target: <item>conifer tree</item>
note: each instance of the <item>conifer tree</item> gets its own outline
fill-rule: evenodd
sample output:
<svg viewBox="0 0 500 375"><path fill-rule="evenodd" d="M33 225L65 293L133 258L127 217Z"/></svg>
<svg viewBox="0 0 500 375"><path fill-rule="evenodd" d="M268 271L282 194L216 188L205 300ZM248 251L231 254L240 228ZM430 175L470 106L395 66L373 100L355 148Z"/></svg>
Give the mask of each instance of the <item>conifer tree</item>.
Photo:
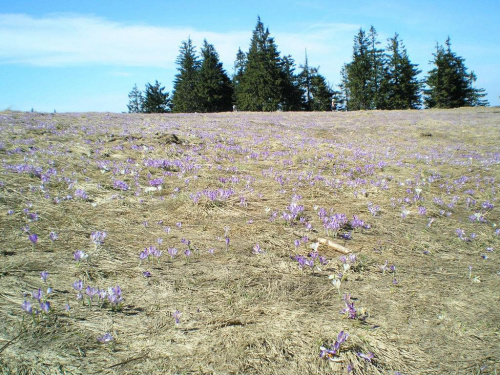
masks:
<svg viewBox="0 0 500 375"><path fill-rule="evenodd" d="M186 41L183 41L180 48L180 53L176 61L178 65L178 73L175 77L174 84L174 88L172 100L173 108L173 112L195 112L200 110L199 105L199 99L196 88L198 79L198 75L200 67L200 63L196 54L195 49L190 38Z"/></svg>
<svg viewBox="0 0 500 375"><path fill-rule="evenodd" d="M311 69L309 66L307 52L306 50L305 57L305 61L304 65L301 65L302 70L299 76L300 84L304 92L304 109L308 111L311 110L310 105L312 99L311 86Z"/></svg>
<svg viewBox="0 0 500 375"><path fill-rule="evenodd" d="M303 92L304 109L310 111L327 111L331 109L331 102L334 95L333 91L326 81L326 80L319 72L319 67L310 67L306 53L305 63L302 67L301 73L299 74L300 82Z"/></svg>
<svg viewBox="0 0 500 375"><path fill-rule="evenodd" d="M349 94L349 99L347 102L347 110L365 110L372 109L372 58L370 52L370 42L364 30L360 29L354 39L353 56L353 60L349 64L345 65L346 80L345 84Z"/></svg>
<svg viewBox="0 0 500 375"><path fill-rule="evenodd" d="M237 107L242 110L253 111L273 111L277 110L282 102L282 89L283 85L282 64L274 39L270 35L269 30L265 28L258 16L258 22L253 32L250 47L246 57L246 63L237 86L236 97Z"/></svg>
<svg viewBox="0 0 500 375"><path fill-rule="evenodd" d="M198 108L199 112L213 112L230 111L232 107L233 88L231 82L224 69L217 53L214 47L205 40L201 51L202 61L198 76L197 86Z"/></svg>
<svg viewBox="0 0 500 375"><path fill-rule="evenodd" d="M168 92L162 92L165 88L161 86L159 82L156 80L154 86L147 82L146 86L142 108L141 112L150 113L165 113L171 111L171 100Z"/></svg>
<svg viewBox="0 0 500 375"><path fill-rule="evenodd" d="M344 64L341 70L341 81L339 85L338 84L340 91L338 97L337 105L337 109L340 110L347 111L349 107L350 95L348 71L348 65Z"/></svg>
<svg viewBox="0 0 500 375"><path fill-rule="evenodd" d="M379 109L417 109L421 107L421 83L417 77L421 73L416 64L411 63L404 45L400 39L398 34L396 33L393 38L389 38L388 41L386 60L386 66L384 78L380 89L385 94Z"/></svg>
<svg viewBox="0 0 500 375"><path fill-rule="evenodd" d="M369 46L368 51L370 63L369 71L370 73L369 84L371 95L370 109L378 109L384 106L385 94L382 83L385 73L384 54L384 50L377 47L380 43L377 39L378 34L373 26L371 26L368 34Z"/></svg>
<svg viewBox="0 0 500 375"><path fill-rule="evenodd" d="M328 111L335 108L331 108L331 103L335 93L332 89L328 84L326 80L322 75L318 73L318 68L313 68L311 76L311 89L312 99L310 105L310 109L313 111Z"/></svg>
<svg viewBox="0 0 500 375"><path fill-rule="evenodd" d="M235 73L234 73L232 81L233 89L233 103L237 103L237 98L239 95L240 89L240 85L245 67L247 63L246 54L239 48L236 56L236 60L234 64L234 69Z"/></svg>
<svg viewBox="0 0 500 375"><path fill-rule="evenodd" d="M433 55L435 60L431 61L435 67L429 71L425 81L429 89L424 90L426 108L454 108L466 106L481 106L488 105L487 101L483 99L486 95L483 89L474 88L473 83L477 80L474 72L468 73L462 57L456 55L456 53L451 51L451 42L449 37L446 42L446 49L437 43L436 47L436 51Z"/></svg>
<svg viewBox="0 0 500 375"><path fill-rule="evenodd" d="M300 84L300 78L294 74L295 68L295 64L294 60L291 55L283 56L282 63L283 61L282 70L282 102L280 106L283 111L298 111L303 109L303 96L304 92Z"/></svg>
<svg viewBox="0 0 500 375"><path fill-rule="evenodd" d="M141 91L139 91L136 84L135 84L132 90L128 95L129 99L129 104L127 105L129 113L138 113L143 112L143 105L144 99Z"/></svg>

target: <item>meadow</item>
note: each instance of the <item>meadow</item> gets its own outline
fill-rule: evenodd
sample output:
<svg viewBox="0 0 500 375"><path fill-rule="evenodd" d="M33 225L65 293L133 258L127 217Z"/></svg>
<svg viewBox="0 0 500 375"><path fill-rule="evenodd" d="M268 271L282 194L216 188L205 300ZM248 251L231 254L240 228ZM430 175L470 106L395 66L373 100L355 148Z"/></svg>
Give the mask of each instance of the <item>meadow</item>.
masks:
<svg viewBox="0 0 500 375"><path fill-rule="evenodd" d="M499 374L500 364L500 108L444 110L295 113L145 114L75 113L59 114L0 112L0 232L0 373L10 374Z"/></svg>

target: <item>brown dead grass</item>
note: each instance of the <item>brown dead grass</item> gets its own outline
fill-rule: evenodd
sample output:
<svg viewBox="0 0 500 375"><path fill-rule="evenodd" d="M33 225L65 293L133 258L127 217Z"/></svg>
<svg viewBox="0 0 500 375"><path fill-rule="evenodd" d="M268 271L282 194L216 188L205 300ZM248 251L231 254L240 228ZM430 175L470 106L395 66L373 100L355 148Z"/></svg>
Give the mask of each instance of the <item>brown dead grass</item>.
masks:
<svg viewBox="0 0 500 375"><path fill-rule="evenodd" d="M356 374L497 374L500 369L500 257L500 242L491 225L499 223L499 180L500 116L497 108L452 110L336 113L243 113L200 115L33 114L9 112L0 113L2 168L0 178L0 227L3 248L0 260L0 369L7 374L87 374L92 373L143 374L319 374L346 373L350 363ZM352 250L361 260L360 268L348 272L340 290L355 298L355 306L367 310L366 322L346 319L338 312L345 306L327 276L342 271L337 252L323 246L318 251L332 261L320 271L299 270L291 255L310 251L304 244L296 251L293 242L301 232L312 238L325 235L314 206L360 217L372 226L370 230L355 230L351 241L334 240ZM121 285L125 302L122 311L86 307L76 301L72 283L79 279L98 287ZM45 269L50 275L52 315L36 324L20 309L24 294L43 285L38 274ZM160 191L145 193L149 177L160 178L163 171L142 166L145 159L182 159L187 157L200 168L180 176L177 168L172 168ZM406 205L411 215L402 220L400 204L393 207L391 199L405 198L409 180L423 181L436 174L443 176L438 182L421 184L427 216L418 216L416 205ZM60 176L71 178L74 185L52 178L45 193L40 190L40 178L24 173L13 173L6 165L27 163L47 169L49 160ZM470 224L465 206L466 189L474 189L478 205L487 200L496 204L484 224ZM287 225L279 217L295 194L301 195L305 219L312 221L315 232L305 232L301 224ZM236 193L225 202L209 203L204 197L195 205L189 195L200 190L231 187ZM319 359L319 347L333 342L342 329L350 334L336 362ZM198 252L186 262L182 254L172 261L165 252L171 246L183 251L182 238L189 239ZM164 252L159 263L140 264L138 255L146 246L155 245ZM453 194L462 197L448 218L432 200L436 195L449 202ZM371 175L343 173L386 159L389 165ZM95 229L108 232L104 245L96 249L88 238ZM53 202L53 198L73 195L76 187L86 191L90 199ZM471 180L448 194L440 185L449 184L465 174ZM21 228L26 224L40 237L35 252ZM118 167L115 178L125 180L132 188L124 192L113 189L113 166ZM458 240L455 229L478 233L478 240L470 243ZM79 248L90 254L90 260L77 268L72 253ZM397 267L397 284L393 284L393 275L379 271L386 260ZM306 174L344 181L342 185L327 187L322 179L308 180ZM102 345L95 339L107 331L115 338L114 345ZM22 211L30 203L40 220L30 222ZM381 214L372 218L367 208L368 201L381 206ZM138 188L131 173L118 174L125 165L138 172ZM375 359L370 364L356 355L373 351ZM107 161L111 171L101 172L95 160ZM482 282L473 284L468 273L468 265ZM260 256L251 253L256 242L266 251ZM486 261L480 258L487 246L495 249ZM230 250L225 250L224 233L229 226ZM54 230L60 236L53 246L47 235ZM492 184L476 183L476 178L497 178ZM222 183L219 178L239 177L239 183ZM174 324L173 311L183 312L178 325ZM388 190L370 182L386 179ZM175 134L183 144L176 144L166 135ZM63 309L66 301L73 307L69 315ZM278 220L269 220L272 211L278 212ZM152 278L143 278L144 269L152 272ZM284 178L283 187L274 180L277 176ZM248 156L253 152L262 153L256 160ZM239 204L242 196L248 205Z"/></svg>

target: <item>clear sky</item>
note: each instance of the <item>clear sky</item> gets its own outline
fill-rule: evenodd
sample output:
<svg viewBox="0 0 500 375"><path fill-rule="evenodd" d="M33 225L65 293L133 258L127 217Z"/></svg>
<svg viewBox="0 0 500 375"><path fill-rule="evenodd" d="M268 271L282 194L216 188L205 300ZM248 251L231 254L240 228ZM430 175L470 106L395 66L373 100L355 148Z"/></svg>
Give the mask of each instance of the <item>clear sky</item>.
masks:
<svg viewBox="0 0 500 375"><path fill-rule="evenodd" d="M127 110L128 94L136 83L141 90L147 82L159 81L171 92L176 70L176 60L181 42L190 37L198 48L205 39L215 47L228 74L232 76L235 57L239 47L246 52L249 46L251 35L259 16L274 38L282 55L291 55L298 64L303 63L306 48L310 65L320 67L319 71L337 89L342 65L351 61L354 35L362 28L368 30L372 24L376 29L383 47L396 31L403 40L411 60L423 71L422 79L431 68L430 62L437 43L443 44L450 35L453 51L465 59L466 66L477 74L476 86L487 90L490 105L500 105L500 6L497 0L466 1L462 0L356 0L348 1L326 0L265 0L242 1L154 0L145 1L115 0L0 0L0 109L70 112L91 111L123 112Z"/></svg>

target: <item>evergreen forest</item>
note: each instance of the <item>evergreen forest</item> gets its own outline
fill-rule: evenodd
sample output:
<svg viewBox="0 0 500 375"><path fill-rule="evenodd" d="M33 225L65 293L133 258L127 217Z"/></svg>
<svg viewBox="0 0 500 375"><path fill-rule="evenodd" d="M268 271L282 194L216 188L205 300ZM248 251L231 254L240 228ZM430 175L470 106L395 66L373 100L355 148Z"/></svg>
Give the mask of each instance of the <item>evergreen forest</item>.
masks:
<svg viewBox="0 0 500 375"><path fill-rule="evenodd" d="M484 89L475 87L476 75L465 66L465 59L453 52L449 36L444 46L438 43L431 62L432 68L423 79L417 78L422 71L411 60L401 37L396 33L388 39L385 48L380 41L377 32L372 25L368 31L360 29L353 39L352 61L344 64L340 73L341 79L336 88L319 72L319 68L309 64L306 50L304 62L298 65L291 55L281 55L275 40L259 17L252 34L248 52L238 49L234 64L234 74L230 77L224 67L214 46L205 39L198 55L197 50L190 38L182 42L176 62L178 72L175 76L171 96L157 80L154 85L147 83L143 92L135 85L129 95L128 112L133 113L200 113L234 111L325 111L385 110L433 108L449 108L483 106L489 106Z"/></svg>

